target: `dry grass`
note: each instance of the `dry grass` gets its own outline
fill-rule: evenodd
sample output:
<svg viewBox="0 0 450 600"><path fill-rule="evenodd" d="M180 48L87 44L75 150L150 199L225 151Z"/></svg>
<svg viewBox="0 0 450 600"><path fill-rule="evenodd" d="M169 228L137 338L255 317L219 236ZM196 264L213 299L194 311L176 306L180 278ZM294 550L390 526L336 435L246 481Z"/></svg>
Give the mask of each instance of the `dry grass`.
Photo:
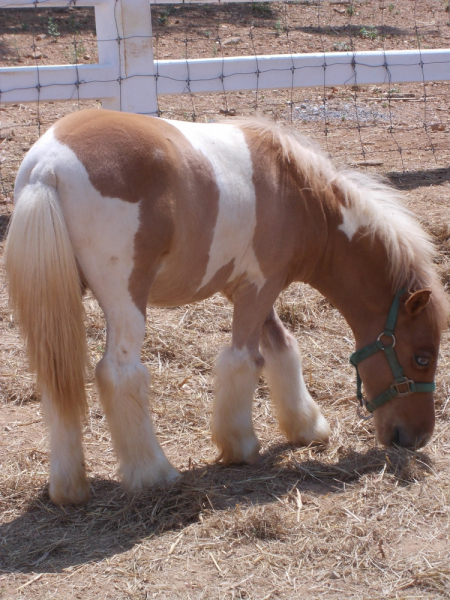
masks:
<svg viewBox="0 0 450 600"><path fill-rule="evenodd" d="M89 383L90 411L85 430L85 444L93 497L86 506L58 508L50 503L47 491L48 461L44 429L15 324L10 319L2 290L2 408L0 412L2 472L0 542L0 590L5 598L89 597L116 598L334 598L447 598L449 593L450 409L444 375L448 373L450 347L445 335L437 392L438 426L433 442L422 452L382 449L375 445L373 426L355 419L354 374L346 362L352 347L351 335L341 316L320 295L299 284L282 295L278 308L286 324L295 332L303 352L306 377L310 388L334 428L329 448L296 448L285 444L277 429L263 379L255 400L255 425L264 447L258 466L225 468L214 463L215 451L210 441L209 424L212 394L212 366L218 350L230 337L231 307L221 296L187 307L169 310L151 309L142 357L153 373L153 412L158 436L167 454L183 474L173 486L152 489L129 498L115 480L116 463L93 383ZM105 340L104 320L94 299L85 299L89 347L93 364L102 356Z"/></svg>

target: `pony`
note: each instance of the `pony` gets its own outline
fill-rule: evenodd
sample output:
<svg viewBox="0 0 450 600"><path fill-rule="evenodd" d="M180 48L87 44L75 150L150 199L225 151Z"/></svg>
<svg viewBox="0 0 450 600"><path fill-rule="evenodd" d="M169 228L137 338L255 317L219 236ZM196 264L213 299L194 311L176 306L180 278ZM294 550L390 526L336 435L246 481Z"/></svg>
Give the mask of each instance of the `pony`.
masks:
<svg viewBox="0 0 450 600"><path fill-rule="evenodd" d="M421 448L429 440L434 428L433 384L441 331L447 323L448 309L445 293L433 269L434 248L428 236L398 200L399 194L378 178L338 169L310 141L265 122L247 120L204 124L174 121L92 108L60 119L35 143L21 164L15 184L15 208L4 253L11 304L25 340L31 369L35 370L50 438L50 497L57 504L85 502L89 494L82 447L82 418L86 410L85 381L88 364L82 294L89 287L105 314L107 325L106 351L96 368L96 379L125 488L132 491L174 479L179 474L164 455L154 433L148 406L150 375L139 358L145 332L147 306L167 307L188 304L221 292L233 303L232 342L220 353L215 368L215 393L211 426L213 439L225 464L255 462L260 446L252 424L252 401L261 371L265 373L280 428L291 444L328 443L331 429L305 386L297 340L283 325L272 307L280 292L295 281L307 282L325 296L342 314L355 334L359 392L363 380L379 443Z"/></svg>

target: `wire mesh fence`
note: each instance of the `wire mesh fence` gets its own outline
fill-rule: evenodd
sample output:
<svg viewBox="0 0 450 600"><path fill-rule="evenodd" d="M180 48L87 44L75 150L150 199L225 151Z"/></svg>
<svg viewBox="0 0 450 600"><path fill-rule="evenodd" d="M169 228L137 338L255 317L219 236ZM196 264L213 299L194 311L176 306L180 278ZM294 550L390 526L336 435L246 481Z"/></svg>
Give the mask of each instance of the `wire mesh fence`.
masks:
<svg viewBox="0 0 450 600"><path fill-rule="evenodd" d="M270 3L260 3L160 4L151 7L152 33L144 41L153 47L155 63L142 72L126 73L124 68L111 74L94 70L108 53L120 53L128 39L117 14L116 29L107 37L97 37L94 9L71 2L65 7L57 8L44 1L0 9L0 67L32 67L33 83L30 87L37 100L31 103L5 103L6 93L0 94L0 189L4 203L11 201L15 174L24 154L38 137L58 118L71 111L99 105L107 87L113 88L119 99L117 108L122 108L121 91L128 80L141 81L151 79L157 91L157 113L162 117L206 122L234 116L263 115L314 137L339 162L385 172L431 171L444 174L450 155L448 142L449 120L449 84L446 80L450 55L445 53L427 63L431 51L449 47L450 31L448 3L444 0L319 0ZM68 80L62 84L66 102L45 101L45 89L56 87L45 79L47 65L73 65L65 70ZM367 83L359 75L364 52L376 52L385 74L380 84ZM308 68L296 61L299 54L319 56L320 86L304 88ZM403 71L408 81L406 62L389 63L388 58L400 50L420 72L415 83L394 83ZM332 85L330 51L336 63L347 57L350 74L345 86ZM283 85L268 89L263 77L276 69L284 71ZM231 91L232 75L248 81L244 91ZM197 69L197 59L210 59L214 67L213 77L206 68ZM280 55L280 68L273 60L268 68L260 57L265 55ZM167 94L173 82L181 89L182 94ZM249 59L239 71L233 72L243 57ZM212 78L217 92L195 91L209 88ZM427 70L432 68L435 76L432 82ZM84 100L89 89L91 100ZM172 61L178 61L174 72Z"/></svg>

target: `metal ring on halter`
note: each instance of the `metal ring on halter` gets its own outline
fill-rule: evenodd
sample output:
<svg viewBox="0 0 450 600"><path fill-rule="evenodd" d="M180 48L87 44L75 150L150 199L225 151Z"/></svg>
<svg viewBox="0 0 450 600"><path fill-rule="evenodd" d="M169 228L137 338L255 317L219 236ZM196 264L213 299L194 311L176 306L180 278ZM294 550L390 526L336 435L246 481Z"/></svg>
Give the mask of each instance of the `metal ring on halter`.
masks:
<svg viewBox="0 0 450 600"><path fill-rule="evenodd" d="M373 419L373 413L371 413L367 416L364 415L360 413L360 405L357 405L356 408L357 415L360 419L365 420L370 420L372 417ZM366 404L365 400L364 402L363 400L364 404ZM362 408L362 405L361 406Z"/></svg>
<svg viewBox="0 0 450 600"><path fill-rule="evenodd" d="M396 343L396 341L395 337L393 333L387 333L383 332L378 336L377 341L380 341L382 337L391 337L392 339L392 344L389 346L388 347L394 348ZM384 346L383 344L383 351L386 347L385 344Z"/></svg>

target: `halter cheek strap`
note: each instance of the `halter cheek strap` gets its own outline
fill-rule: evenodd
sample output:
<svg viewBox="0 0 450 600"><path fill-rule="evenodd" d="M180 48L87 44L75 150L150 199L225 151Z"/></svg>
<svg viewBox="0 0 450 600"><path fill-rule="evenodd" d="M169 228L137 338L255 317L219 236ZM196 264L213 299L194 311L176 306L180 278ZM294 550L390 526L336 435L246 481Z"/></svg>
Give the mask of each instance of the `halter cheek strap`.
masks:
<svg viewBox="0 0 450 600"><path fill-rule="evenodd" d="M397 318L399 308L400 298L408 290L403 289L396 294L390 309L384 331L378 337L376 341L352 353L350 357L350 363L356 368L357 382L357 391L356 395L361 407L365 406L370 413L384 404L393 398L407 396L417 392L435 392L435 383L417 383L405 377L403 373L403 369L399 363L394 349L396 341L394 334ZM387 390L376 397L370 402L363 399L362 388L362 382L358 368L359 363L378 352L383 351L386 357L394 377L394 381ZM386 346L382 338L391 338L392 343ZM369 419L374 415L365 416L361 415L358 409L358 415L364 419Z"/></svg>

